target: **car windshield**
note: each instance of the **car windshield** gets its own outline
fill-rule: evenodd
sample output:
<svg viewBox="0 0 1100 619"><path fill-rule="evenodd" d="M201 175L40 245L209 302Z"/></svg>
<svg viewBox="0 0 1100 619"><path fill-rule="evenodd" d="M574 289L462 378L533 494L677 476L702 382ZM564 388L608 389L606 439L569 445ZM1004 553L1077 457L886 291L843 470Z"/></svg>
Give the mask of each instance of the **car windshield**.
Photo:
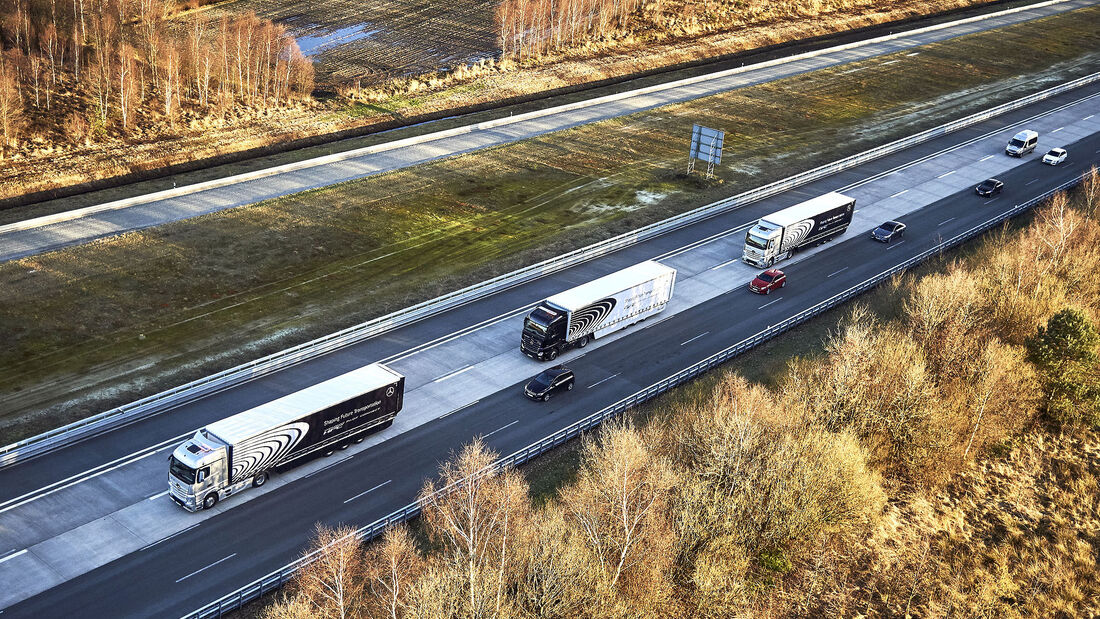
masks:
<svg viewBox="0 0 1100 619"><path fill-rule="evenodd" d="M1050 150L1047 154L1047 155L1056 157L1061 155L1063 153L1059 150L1055 149L1054 150Z"/></svg>
<svg viewBox="0 0 1100 619"><path fill-rule="evenodd" d="M1010 143L1010 145L1015 147L1019 147L1023 146L1025 142L1022 140L1018 140L1020 139L1013 138Z"/></svg>
<svg viewBox="0 0 1100 619"><path fill-rule="evenodd" d="M770 274L765 272L766 273L761 273L757 278L765 282L769 282L773 281L774 277Z"/></svg>
<svg viewBox="0 0 1100 619"><path fill-rule="evenodd" d="M753 247L760 249L767 249L767 240L749 233L746 236L746 244Z"/></svg>
<svg viewBox="0 0 1100 619"><path fill-rule="evenodd" d="M549 386L551 381L553 380L553 376L543 372L531 380L530 385L534 390L542 390Z"/></svg>
<svg viewBox="0 0 1100 619"><path fill-rule="evenodd" d="M986 180L980 186L984 189L990 189L994 187L995 186L995 182Z"/></svg>
<svg viewBox="0 0 1100 619"><path fill-rule="evenodd" d="M193 485L195 482L196 471L183 463L173 456L170 461L170 473L177 478L189 485Z"/></svg>
<svg viewBox="0 0 1100 619"><path fill-rule="evenodd" d="M876 232L885 233L889 233L893 230L892 226L890 226L883 224L885 225L881 225L874 231Z"/></svg>

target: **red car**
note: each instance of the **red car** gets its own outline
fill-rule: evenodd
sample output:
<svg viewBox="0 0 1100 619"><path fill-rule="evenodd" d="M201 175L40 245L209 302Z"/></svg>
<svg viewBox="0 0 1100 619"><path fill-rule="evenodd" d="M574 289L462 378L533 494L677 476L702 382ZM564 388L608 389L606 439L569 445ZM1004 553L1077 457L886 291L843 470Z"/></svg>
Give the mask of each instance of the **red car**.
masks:
<svg viewBox="0 0 1100 619"><path fill-rule="evenodd" d="M786 276L780 269L768 269L756 277L749 285L749 289L753 292L760 294L769 294L774 289L784 288L786 281Z"/></svg>

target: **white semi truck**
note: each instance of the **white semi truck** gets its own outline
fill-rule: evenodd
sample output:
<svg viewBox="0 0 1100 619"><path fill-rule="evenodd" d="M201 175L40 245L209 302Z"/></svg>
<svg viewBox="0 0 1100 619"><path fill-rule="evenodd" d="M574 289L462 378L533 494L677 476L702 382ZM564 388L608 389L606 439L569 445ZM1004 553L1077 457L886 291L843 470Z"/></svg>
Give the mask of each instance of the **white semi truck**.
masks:
<svg viewBox="0 0 1100 619"><path fill-rule="evenodd" d="M218 501L251 486L264 486L271 472L294 466L317 454L330 455L336 448L345 448L352 442L361 442L369 433L389 427L402 407L405 377L381 364L372 364L322 382L208 425L175 449L169 460L169 494L175 502L191 512L214 507Z"/></svg>
<svg viewBox="0 0 1100 619"><path fill-rule="evenodd" d="M854 215L855 199L836 192L832 192L792 206L763 217L747 232L742 261L759 267L766 268L781 260L788 258L797 250L806 246L826 241L845 232Z"/></svg>
<svg viewBox="0 0 1100 619"><path fill-rule="evenodd" d="M590 341L631 325L663 310L672 296L677 270L654 261L646 261L557 294L540 303L525 319L521 339L521 352L536 360L552 360L569 348L586 346Z"/></svg>

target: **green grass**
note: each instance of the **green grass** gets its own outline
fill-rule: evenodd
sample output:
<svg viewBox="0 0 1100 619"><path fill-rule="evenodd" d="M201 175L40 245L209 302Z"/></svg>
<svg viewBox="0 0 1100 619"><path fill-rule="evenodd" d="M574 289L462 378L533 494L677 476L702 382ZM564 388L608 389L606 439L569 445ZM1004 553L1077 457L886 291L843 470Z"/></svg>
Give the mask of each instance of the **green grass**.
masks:
<svg viewBox="0 0 1100 619"><path fill-rule="evenodd" d="M1 265L0 329L8 343L0 352L1 440L27 435L483 279L905 135L1100 67L1100 9L1091 8L1021 26L932 45L887 67L870 60L863 71L844 75L852 66L816 72L379 176L325 188ZM728 130L720 183L682 174L690 125L701 119Z"/></svg>

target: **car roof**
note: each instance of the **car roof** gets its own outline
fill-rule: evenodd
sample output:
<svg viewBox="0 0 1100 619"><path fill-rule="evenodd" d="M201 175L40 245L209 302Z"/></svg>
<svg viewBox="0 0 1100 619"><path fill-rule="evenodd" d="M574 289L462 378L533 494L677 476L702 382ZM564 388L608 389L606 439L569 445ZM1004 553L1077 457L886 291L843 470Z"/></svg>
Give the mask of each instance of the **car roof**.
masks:
<svg viewBox="0 0 1100 619"><path fill-rule="evenodd" d="M564 365L557 365L546 369L541 374L552 376L557 376L572 371Z"/></svg>
<svg viewBox="0 0 1100 619"><path fill-rule="evenodd" d="M1000 183L1002 182L998 179L994 178L989 178L982 182L985 183Z"/></svg>
<svg viewBox="0 0 1100 619"><path fill-rule="evenodd" d="M1064 149L1060 148L1053 148L1051 149L1050 149L1049 153L1063 153L1067 152Z"/></svg>
<svg viewBox="0 0 1100 619"><path fill-rule="evenodd" d="M763 274L768 274L774 276L776 276L783 275L783 271L773 268L772 269L768 269L763 272Z"/></svg>
<svg viewBox="0 0 1100 619"><path fill-rule="evenodd" d="M904 225L900 222L895 220L889 220L885 222L879 227L883 226L894 225Z"/></svg>

